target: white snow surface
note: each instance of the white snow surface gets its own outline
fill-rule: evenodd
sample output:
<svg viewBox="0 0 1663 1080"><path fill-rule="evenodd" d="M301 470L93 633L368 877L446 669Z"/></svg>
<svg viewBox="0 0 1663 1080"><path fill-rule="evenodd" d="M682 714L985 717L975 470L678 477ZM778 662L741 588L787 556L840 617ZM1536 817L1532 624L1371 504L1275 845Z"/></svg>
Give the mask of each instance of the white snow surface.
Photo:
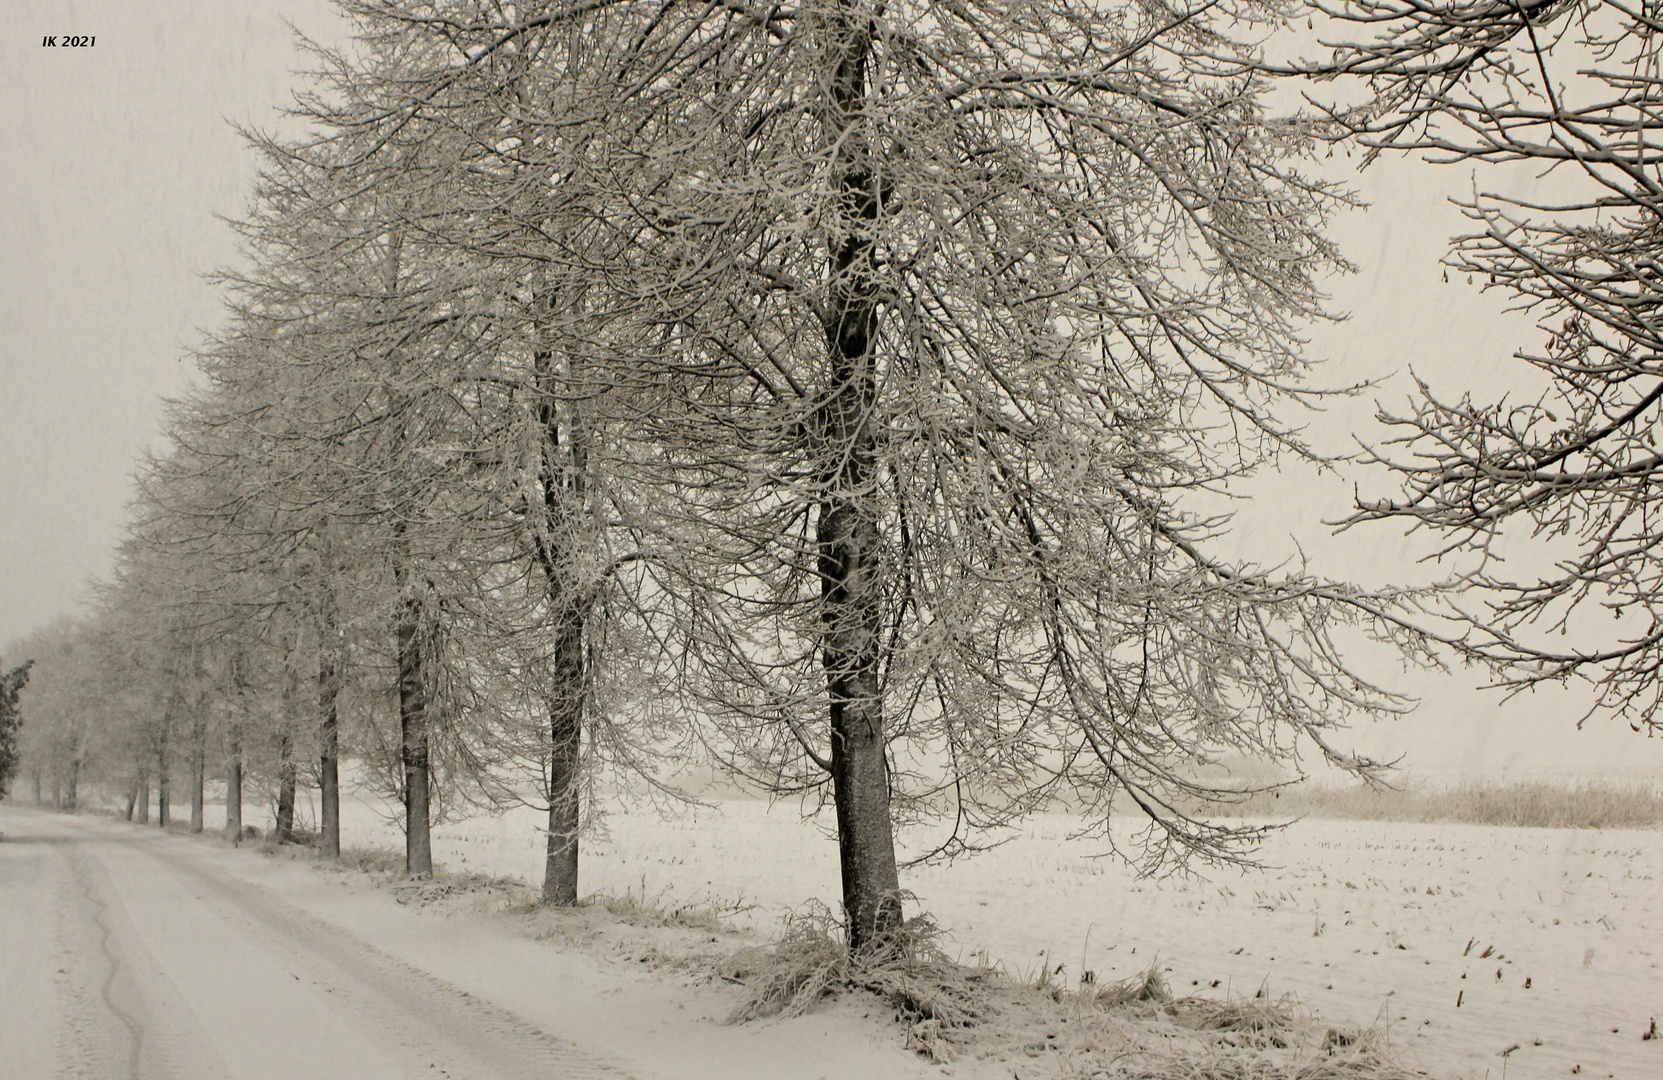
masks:
<svg viewBox="0 0 1663 1080"><path fill-rule="evenodd" d="M97 817L64 815L0 805L0 1080L72 1077L93 1080L335 1080L552 1080L921 1080L935 1071L852 1001L789 1021L725 1026L736 993L610 956L533 941L501 919L467 909L445 913L407 904L363 875L321 872L304 861L263 857L252 844L237 850L217 838L170 834ZM971 1067L970 1080L993 1075Z"/></svg>
<svg viewBox="0 0 1663 1080"><path fill-rule="evenodd" d="M304 862L100 819L52 814L2 803L0 816L0 1080L52 1077L339 1076L630 1076L648 1080L942 1076L904 1046L901 1031L852 999L794 1020L723 1026L734 991L567 943L534 943L486 913L409 906L361 876L318 873ZM1103 981L1136 974L1157 960L1176 994L1292 996L1332 1026L1385 1024L1405 1062L1440 1078L1663 1077L1663 1039L1641 1039L1653 1017L1663 1019L1663 833L1299 821L1260 851L1266 869L1144 880L1090 841L1069 839L1079 820L1059 813L1034 818L1006 845L952 864L903 870L902 883L951 935L948 948L1030 977L1045 969L1073 986L1084 969ZM792 806L732 799L676 816L617 811L583 848L583 890L742 909L733 921L770 934L780 916L814 899L837 905L836 844ZM439 825L434 857L451 869L539 880L543 839L532 810ZM346 844L397 846L400 833L368 799L355 798L343 810ZM987 1062L963 1061L947 1070L968 1080L1012 1074Z"/></svg>
<svg viewBox="0 0 1663 1080"><path fill-rule="evenodd" d="M1653 1018L1663 1022L1663 831L1537 829L1305 819L1274 835L1257 854L1262 870L1207 869L1188 876L1144 879L1094 839L1071 839L1083 822L1059 812L1034 817L1006 844L947 865L903 869L901 883L950 935L948 949L1024 977L1064 965L1060 978L1073 987L1086 969L1102 981L1138 974L1157 959L1175 994L1290 995L1331 1026L1384 1024L1406 1063L1442 1077L1518 1080L1572 1076L1663 1080L1663 1038L1642 1040ZM642 893L669 905L707 900L722 908L754 904L736 920L769 932L782 915L816 898L836 909L840 895L835 841L793 804L735 799L665 817L650 809L609 814L602 836L585 841L581 873L583 892ZM434 832L434 857L450 867L539 881L544 840L536 812L524 810L441 825ZM343 828L371 843L398 844L398 829L365 800L343 810ZM907 850L927 850L934 834L920 832ZM1127 820L1115 835L1129 842L1138 826Z"/></svg>

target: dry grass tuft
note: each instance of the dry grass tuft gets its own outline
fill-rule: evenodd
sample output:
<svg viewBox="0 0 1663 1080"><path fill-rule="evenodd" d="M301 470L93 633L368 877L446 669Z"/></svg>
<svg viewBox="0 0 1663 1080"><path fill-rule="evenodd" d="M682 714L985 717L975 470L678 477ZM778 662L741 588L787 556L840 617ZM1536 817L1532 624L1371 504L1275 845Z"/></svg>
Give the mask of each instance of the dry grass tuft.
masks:
<svg viewBox="0 0 1663 1080"><path fill-rule="evenodd" d="M338 859L315 861L320 869L365 875L390 891L398 903L422 906L443 902L452 903L463 901L478 907L491 906L509 908L525 902L526 897L536 895L523 882L515 878L500 877L474 872L453 872L436 865L431 877L411 878L405 874L405 854L401 851L386 847L344 847ZM260 851L269 856L311 859L315 857L310 850L289 845L262 845Z"/></svg>
<svg viewBox="0 0 1663 1080"><path fill-rule="evenodd" d="M1080 1006L1107 1013L1115 1013L1125 1019L1168 1022L1187 1031L1212 1035L1223 1045L1261 1049L1286 1049L1311 1038L1310 1021L1295 999L1289 995L1273 1003L1261 993L1252 998L1215 999L1200 997L1173 997L1156 960L1144 973L1099 987L1083 987L1074 997ZM1358 1040L1356 1035L1340 1035L1330 1031L1324 1037L1324 1045L1350 1046Z"/></svg>
<svg viewBox="0 0 1663 1080"><path fill-rule="evenodd" d="M1156 966L1142 974L1113 985L1063 995L1033 987L1007 988L998 1008L999 1021L960 1039L961 1049L1001 1060L1027 1059L1020 1075L1049 1077L1055 1080L1419 1080L1425 1076L1396 1064L1380 1031L1340 1031L1320 1025L1292 998L1232 1000L1172 997Z"/></svg>
<svg viewBox="0 0 1663 1080"><path fill-rule="evenodd" d="M389 847L351 847L342 849L337 865L344 869L374 875L403 875L405 863L405 853Z"/></svg>
<svg viewBox="0 0 1663 1080"><path fill-rule="evenodd" d="M852 984L852 965L836 920L824 905L814 904L807 911L788 915L781 939L771 947L746 949L732 957L722 975L747 987L747 995L728 1017L731 1024L772 1015L791 1017L801 1015L822 998Z"/></svg>
<svg viewBox="0 0 1663 1080"><path fill-rule="evenodd" d="M912 1036L937 1060L945 1060L941 1029L965 1026L981 1016L984 995L978 989L991 973L989 969L963 967L949 960L936 942L943 931L925 914L907 920L899 933L856 956L850 954L843 926L826 906L817 902L787 918L783 937L771 947L747 949L731 957L721 973L723 977L746 985L748 993L729 1017L730 1024L773 1015L788 1017L800 1015L822 999L843 990L862 989L882 997L913 1025Z"/></svg>
<svg viewBox="0 0 1663 1080"><path fill-rule="evenodd" d="M1407 1070L1373 1052L1358 1052L1296 1061L1278 1061L1263 1057L1247 1057L1210 1054L1178 1054L1154 1060L1121 1061L1112 1070L1065 1073L1070 1080L1095 1080L1112 1077L1116 1080L1422 1080L1426 1074Z"/></svg>
<svg viewBox="0 0 1663 1080"><path fill-rule="evenodd" d="M636 925L677 927L714 933L726 932L729 928L729 919L755 907L742 901L723 904L707 899L694 898L678 903L671 901L667 889L653 895L647 894L644 880L640 892L628 887L621 896L608 893L594 893L579 901L579 906L604 909L620 920Z"/></svg>
<svg viewBox="0 0 1663 1080"><path fill-rule="evenodd" d="M1191 997L1170 1002L1169 1014L1178 1025L1194 1031L1219 1033L1229 1045L1254 1047L1260 1049L1284 1049L1293 1044L1290 1040L1300 1037L1307 1022L1295 999L1287 996L1274 1004L1263 998L1220 1000Z"/></svg>
<svg viewBox="0 0 1663 1080"><path fill-rule="evenodd" d="M1425 823L1445 822L1509 827L1602 829L1663 827L1663 790L1652 786L1591 783L1572 787L1540 782L1523 782L1500 785L1467 784L1449 788L1374 789L1364 786L1345 789L1291 787L1212 810L1250 817L1291 817L1304 815L1353 820L1383 820Z"/></svg>
<svg viewBox="0 0 1663 1080"><path fill-rule="evenodd" d="M1145 973L1133 976L1121 981L1102 985L1081 991L1083 999L1102 1008L1111 1009L1135 1003L1149 1003L1164 1005L1171 1003L1173 998L1157 963L1152 965Z"/></svg>
<svg viewBox="0 0 1663 1080"><path fill-rule="evenodd" d="M1228 1000L1173 996L1158 966L1121 982L1069 991L1046 980L1012 979L992 968L966 968L949 961L936 943L941 931L923 915L908 921L905 933L888 949L874 949L865 958L849 956L843 925L821 904L789 917L782 939L771 948L746 950L729 959L721 975L746 984L747 994L729 1021L802 1014L823 998L844 991L871 991L893 1006L906 1026L906 1045L940 1065L965 1056L1008 1062L1021 1076L1073 1080L1421 1080L1425 1076L1396 1064L1380 1031L1343 1031L1320 1025L1293 998Z"/></svg>
<svg viewBox="0 0 1663 1080"><path fill-rule="evenodd" d="M724 916L748 909L743 902L719 905L712 900L670 904L663 893L653 896L627 889L622 896L594 893L571 907L545 904L540 890L519 879L474 872L456 872L437 865L429 878L413 879L404 875L404 853L389 848L353 848L343 851L340 861L321 861L316 864L321 870L363 874L391 893L396 902L449 913L463 911L501 917L531 939L567 948L595 949L657 969L672 969L698 976L702 981L716 978L718 963L733 948L728 942L733 929L722 921ZM295 859L295 854L284 851L272 853Z"/></svg>

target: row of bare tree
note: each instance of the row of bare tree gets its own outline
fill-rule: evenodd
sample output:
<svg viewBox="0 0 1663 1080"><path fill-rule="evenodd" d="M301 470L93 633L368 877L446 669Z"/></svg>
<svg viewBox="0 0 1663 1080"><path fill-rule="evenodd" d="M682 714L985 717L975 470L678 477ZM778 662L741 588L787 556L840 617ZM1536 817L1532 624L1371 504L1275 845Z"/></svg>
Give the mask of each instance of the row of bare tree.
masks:
<svg viewBox="0 0 1663 1080"><path fill-rule="evenodd" d="M129 539L92 619L38 635L36 766L74 790L83 761L138 792L188 762L193 827L200 827L204 762L224 760L234 829L246 774L274 793L279 834L292 829L296 784L317 785L323 850L338 853L341 756L403 800L410 873L430 871L429 822L446 804L534 802L549 814L545 898L576 901L579 839L602 775L627 775L673 791L678 767L708 760L769 791L817 797L835 810L851 944L865 948L901 924L896 826L938 822L940 858L971 850L1026 813L1066 795L1111 846L1110 800L1127 795L1146 819L1145 855L1237 859L1260 833L1184 810L1243 793L1196 777L1221 754L1288 760L1302 747L1365 777L1379 768L1335 743L1345 718L1405 707L1347 666L1335 638L1350 627L1426 662L1439 641L1515 683L1588 674L1613 706L1653 724L1659 630L1651 521L1654 426L1663 380L1655 323L1658 73L1651 15L1615 2L1373 1L1301 9L1341 43L1314 60L1274 59L1293 5L1263 0L1127 4L813 0L805 4L340 0L358 32L346 51L317 48L298 139L248 133L263 162L223 334L200 352L201 387L171 412L171 450L144 467ZM1478 553L1513 517L1577 540L1551 581L1512 583L1483 563L1450 583L1489 607L1227 562L1209 552L1226 522L1196 509L1279 456L1317 460L1285 416L1329 393L1306 382L1301 329L1323 317L1323 277L1346 266L1322 228L1350 199L1313 162L1334 141L1471 161L1537 161L1578 171L1598 189L1553 206L1477 195L1451 259L1538 308L1553 334L1529 363L1549 377L1534 404L1440 404L1429 391L1406 419L1405 497L1360 505L1359 518L1408 516ZM1588 599L1642 630L1609 647L1546 649L1527 632ZM1318 107L1268 116L1274 80L1299 80Z"/></svg>

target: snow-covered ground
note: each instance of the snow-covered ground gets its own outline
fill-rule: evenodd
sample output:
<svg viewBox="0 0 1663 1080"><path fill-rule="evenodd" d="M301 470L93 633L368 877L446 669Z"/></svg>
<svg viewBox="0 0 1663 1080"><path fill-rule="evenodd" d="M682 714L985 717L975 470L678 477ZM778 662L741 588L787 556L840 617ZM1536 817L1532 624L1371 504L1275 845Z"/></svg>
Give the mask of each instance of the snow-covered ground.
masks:
<svg viewBox="0 0 1663 1080"><path fill-rule="evenodd" d="M1543 830L1307 820L1293 825L1262 849L1265 870L1211 870L1203 877L1143 880L1114 858L1093 858L1093 843L1068 839L1078 820L1062 814L1038 816L1011 843L949 866L903 870L902 883L952 936L949 945L966 958L983 955L1017 975L1057 969L1071 985L1087 969L1103 981L1140 972L1157 959L1177 993L1294 995L1331 1025L1386 1023L1408 1062L1441 1076L1532 1078L1576 1075L1644 1080L1663 1078L1663 1038L1641 1039L1654 1017L1663 1020L1663 832ZM813 898L837 904L836 846L816 823L803 821L795 806L733 800L666 819L650 810L614 813L584 851L583 892L642 893L673 905L702 899L720 906L752 905L734 921L763 927ZM521 811L441 825L435 832L434 857L451 868L539 880L542 842L536 813ZM345 843L398 845L399 833L368 801L356 800L342 811Z"/></svg>
<svg viewBox="0 0 1663 1080"><path fill-rule="evenodd" d="M0 1080L287 1080L294 1077L363 1080L551 1080L930 1080L936 1070L854 999L791 1020L745 1025L722 1025L738 994L727 983L699 984L621 953L531 940L523 928L471 906L434 911L354 873L321 873L305 858L266 858L252 845L237 851L217 838L169 834L96 816L59 814L0 802ZM579 911L548 919L578 938L595 926L619 945L664 938ZM999 1080L1009 1074L971 1062L960 1080ZM717 939L685 930L681 938Z"/></svg>

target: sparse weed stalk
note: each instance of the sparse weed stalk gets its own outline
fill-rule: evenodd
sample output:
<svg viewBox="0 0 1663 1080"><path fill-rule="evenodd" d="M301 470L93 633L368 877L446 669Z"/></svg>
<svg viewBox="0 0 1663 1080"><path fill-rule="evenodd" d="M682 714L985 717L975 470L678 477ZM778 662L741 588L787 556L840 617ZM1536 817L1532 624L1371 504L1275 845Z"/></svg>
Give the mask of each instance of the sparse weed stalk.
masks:
<svg viewBox="0 0 1663 1080"><path fill-rule="evenodd" d="M1291 994L1272 1002L1266 995L1225 1000L1173 996L1157 959L1146 971L1112 984L1084 984L1066 995L1027 995L1024 1009L1003 1006L1005 1032L992 1035L995 1052L1008 1052L1012 1035L1021 1039L1018 1049L1031 1058L1040 1051L1056 1057L1058 1080L1096 1080L1101 1077L1147 1080L1408 1080L1425 1075L1401 1068L1392 1058L1383 1030L1336 1029L1319 1024ZM1043 1041L1033 1038L1036 1031L1046 1032Z"/></svg>
<svg viewBox="0 0 1663 1080"><path fill-rule="evenodd" d="M378 876L389 875L403 876L405 867L404 852L388 847L349 847L343 848L337 864L342 869Z"/></svg>
<svg viewBox="0 0 1663 1080"><path fill-rule="evenodd" d="M712 932L723 932L731 928L727 920L754 909L755 905L744 900L718 901L713 898L693 897L683 902L673 903L669 898L671 890L667 887L655 894L649 895L644 877L639 890L627 887L621 896L609 893L594 893L581 900L578 906L603 908L618 918L639 924L675 926Z"/></svg>

